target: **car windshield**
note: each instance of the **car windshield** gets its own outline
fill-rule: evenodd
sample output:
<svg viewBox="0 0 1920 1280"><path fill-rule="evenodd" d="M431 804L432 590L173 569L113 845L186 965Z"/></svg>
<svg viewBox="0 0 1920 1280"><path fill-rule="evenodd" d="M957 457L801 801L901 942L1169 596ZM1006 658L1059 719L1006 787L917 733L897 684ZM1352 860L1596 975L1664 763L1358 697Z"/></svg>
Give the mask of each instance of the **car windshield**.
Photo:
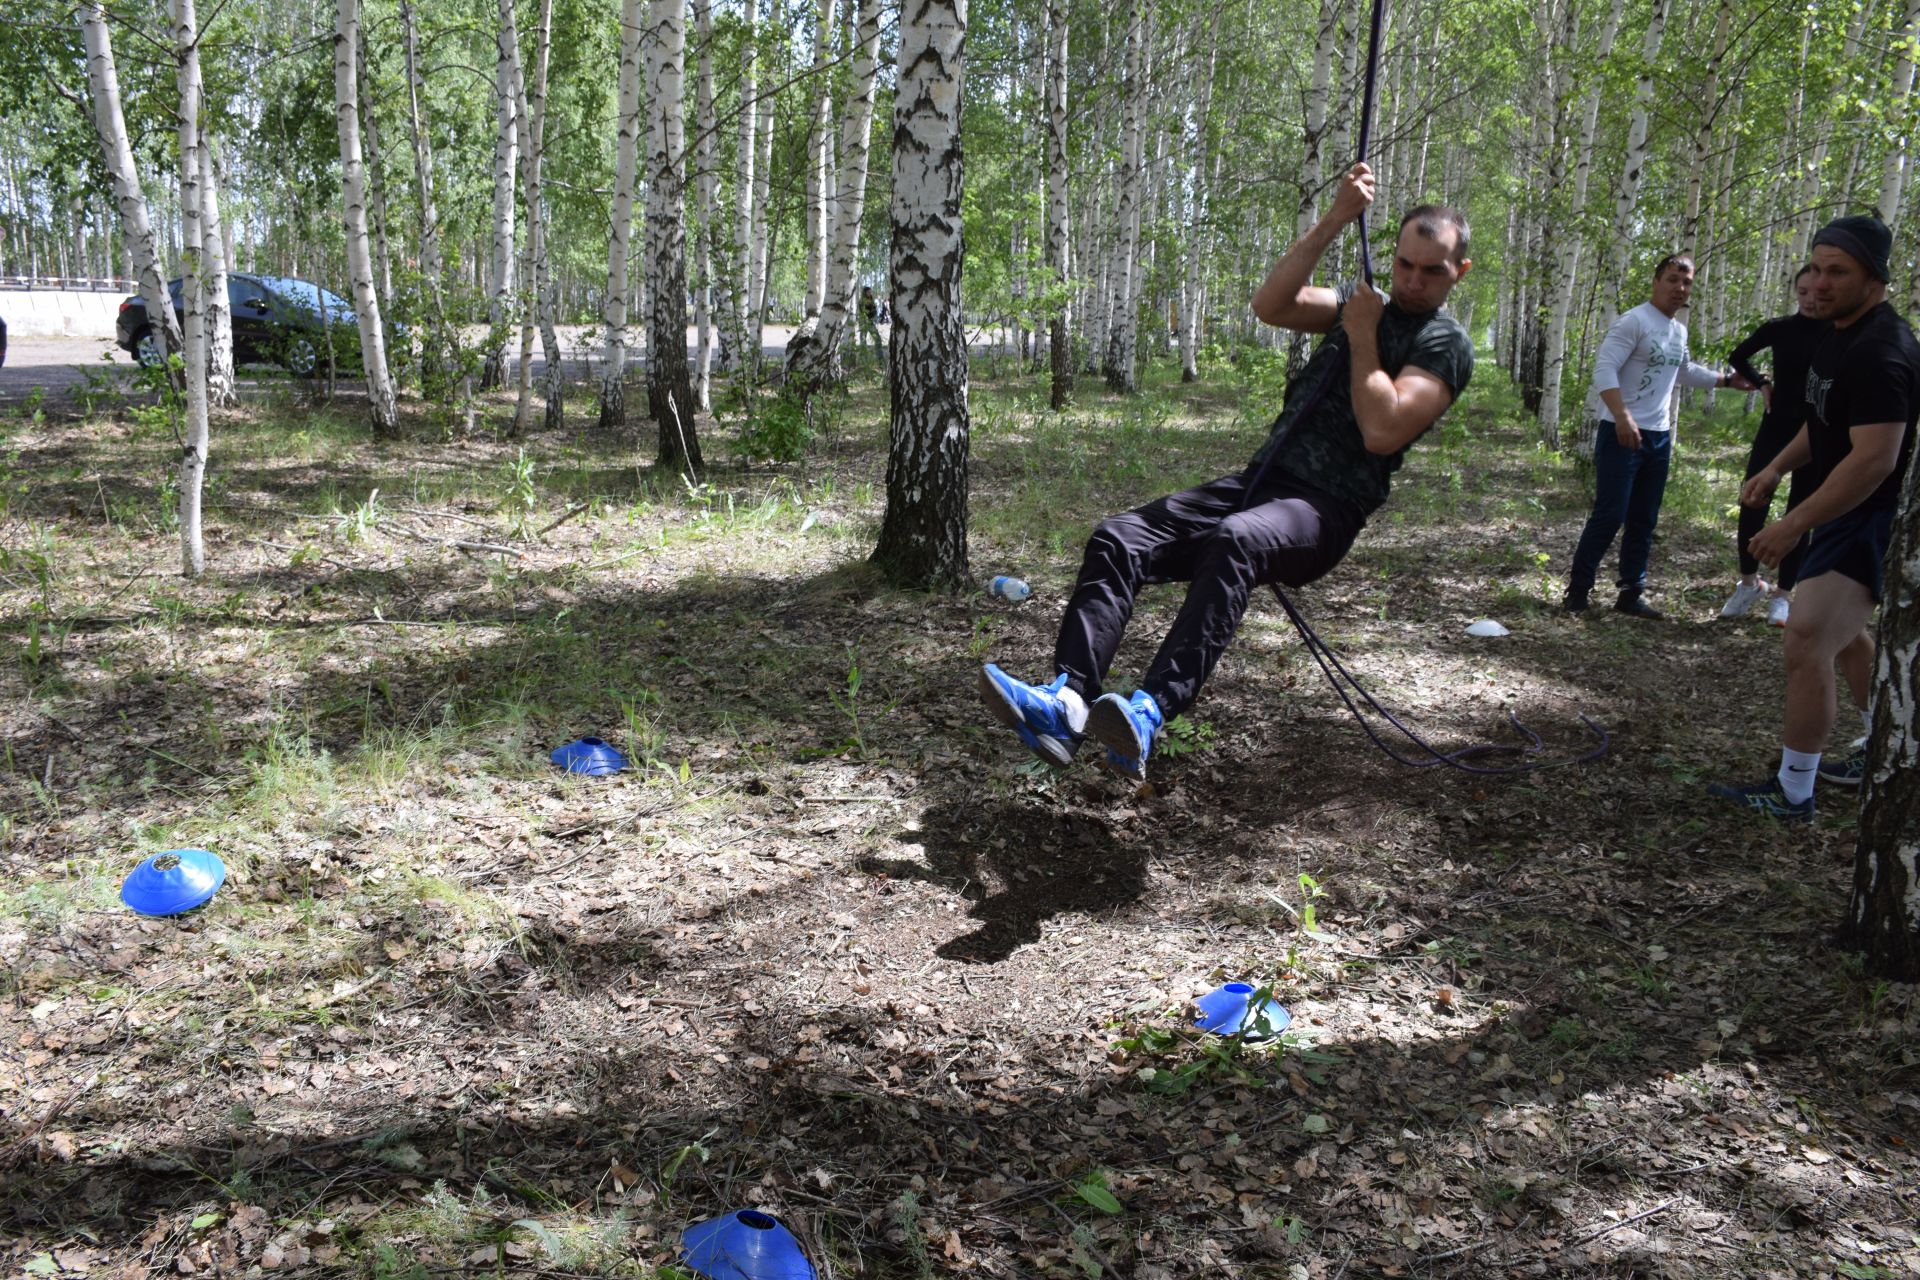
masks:
<svg viewBox="0 0 1920 1280"><path fill-rule="evenodd" d="M322 299L329 314L337 321L348 321L354 318L353 308L346 300L314 283L297 279L268 277L262 280L263 284L281 298L299 306L310 314L318 310Z"/></svg>

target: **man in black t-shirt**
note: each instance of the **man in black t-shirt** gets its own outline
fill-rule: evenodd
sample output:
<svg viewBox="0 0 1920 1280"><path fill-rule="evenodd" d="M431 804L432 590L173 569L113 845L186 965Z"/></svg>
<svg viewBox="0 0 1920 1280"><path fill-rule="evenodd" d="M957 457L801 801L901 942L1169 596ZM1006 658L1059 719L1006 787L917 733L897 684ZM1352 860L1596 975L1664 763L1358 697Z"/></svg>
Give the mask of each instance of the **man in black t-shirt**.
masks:
<svg viewBox="0 0 1920 1280"><path fill-rule="evenodd" d="M1469 271L1467 222L1456 209L1421 205L1404 216L1396 243L1390 297L1371 287L1317 288L1309 280L1334 239L1374 200L1374 175L1361 163L1344 176L1329 212L1287 251L1252 298L1252 309L1265 322L1300 332L1330 334L1289 388L1266 442L1246 469L1105 520L1091 538L1054 650L1055 678L1047 685L1026 684L987 663L978 680L988 709L1045 762L1064 768L1088 735L1105 747L1104 766L1125 778L1140 779L1160 728L1190 706L1237 629L1255 587L1270 584L1302 585L1323 576L1341 561L1370 513L1382 504L1405 451L1453 402L1470 380L1474 353L1465 329L1443 309L1450 290ZM1175 622L1130 698L1101 688L1142 585L1171 581L1191 583Z"/></svg>
<svg viewBox="0 0 1920 1280"><path fill-rule="evenodd" d="M1839 664L1859 704L1865 706L1874 652L1868 621L1881 596L1883 562L1920 414L1920 343L1886 299L1892 235L1876 217L1836 218L1814 236L1812 256L1815 314L1832 321L1833 331L1813 350L1806 381L1807 424L1775 459L1748 481L1741 495L1745 505L1764 505L1783 474L1810 463L1821 484L1805 501L1750 539L1750 550L1763 563L1775 565L1810 531L1797 595L1786 629L1787 696L1781 767L1773 780L1743 789L1716 783L1710 791L1774 818L1811 820L1815 777L1858 785L1859 761L1822 767L1821 756L1835 719L1835 663Z"/></svg>

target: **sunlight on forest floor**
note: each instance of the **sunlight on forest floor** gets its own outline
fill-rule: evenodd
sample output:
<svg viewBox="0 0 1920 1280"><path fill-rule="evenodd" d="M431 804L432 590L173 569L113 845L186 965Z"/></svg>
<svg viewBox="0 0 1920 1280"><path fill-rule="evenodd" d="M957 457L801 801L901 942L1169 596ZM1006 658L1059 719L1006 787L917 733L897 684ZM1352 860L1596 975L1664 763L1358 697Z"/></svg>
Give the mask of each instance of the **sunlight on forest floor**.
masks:
<svg viewBox="0 0 1920 1280"><path fill-rule="evenodd" d="M445 1272L668 1275L685 1225L750 1204L779 1214L829 1275L1286 1276L1897 1276L1917 1271L1915 993L1873 982L1827 944L1852 870L1852 796L1823 794L1817 828L1779 832L1706 807L1703 782L1767 769L1779 715L1779 632L1714 619L1733 578L1730 502L1752 422L1735 396L1685 409L1652 586L1671 623L1565 616L1557 602L1587 500L1574 460L1542 449L1495 371L1419 446L1345 565L1295 598L1378 696L1439 743L1515 742L1509 710L1559 759L1587 749L1582 713L1614 735L1605 759L1508 780L1401 770L1372 749L1265 600L1137 794L1092 772L1045 773L976 704L977 663L1042 675L1086 534L1102 515L1245 464L1277 408L1282 371L1257 359L1184 387L1164 361L1131 399L1083 382L1068 414L1047 413L1043 378L1003 361L972 386L972 566L1032 583L1026 604L889 592L864 565L885 503L885 391L865 375L792 463L738 463L741 413L702 423L712 473L698 487L651 472L651 425L597 432L583 387L570 431L502 439L510 401L489 402L477 428L415 402L403 439L370 442L355 404L309 405L281 391L215 421L204 580L179 578L171 431L132 402L0 418L4 761L0 899L0 1258L37 1275L318 1269L399 1279ZM120 907L119 880L146 853L184 845L219 852L230 879L207 909L155 922ZM1203 1042L1180 1031L1185 1002L1228 977L1272 984L1296 1023L1274 1046ZM589 732L620 746L635 767L613 779L558 774L545 753ZM1171 586L1148 593L1119 658L1116 683L1142 667L1179 600ZM1463 634L1483 616L1512 629L1498 641Z"/></svg>

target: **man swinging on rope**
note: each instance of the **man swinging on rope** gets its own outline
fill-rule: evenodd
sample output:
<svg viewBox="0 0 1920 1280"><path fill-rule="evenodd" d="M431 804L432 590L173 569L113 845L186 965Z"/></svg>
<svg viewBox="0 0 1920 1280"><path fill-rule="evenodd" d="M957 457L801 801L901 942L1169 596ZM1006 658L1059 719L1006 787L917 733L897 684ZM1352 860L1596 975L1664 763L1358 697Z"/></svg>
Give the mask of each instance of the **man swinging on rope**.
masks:
<svg viewBox="0 0 1920 1280"><path fill-rule="evenodd" d="M1290 386L1266 442L1244 470L1103 521L1091 538L1055 644L1055 678L1046 685L1026 684L987 663L978 680L988 710L1044 762L1065 768L1087 735L1106 748L1103 766L1124 777L1141 780L1157 732L1190 705L1237 629L1255 587L1268 584L1302 585L1324 576L1343 559L1369 515L1383 503L1406 449L1438 419L1470 381L1474 357L1468 333L1442 306L1468 268L1468 222L1457 209L1424 204L1407 212L1398 230L1390 296L1346 284L1330 289L1309 284L1315 267L1346 225L1361 217L1374 200L1374 174L1363 162L1344 176L1329 211L1278 261L1252 299L1253 313L1269 324L1306 333L1331 333ZM1174 580L1190 584L1178 616L1132 696L1101 690L1142 585Z"/></svg>

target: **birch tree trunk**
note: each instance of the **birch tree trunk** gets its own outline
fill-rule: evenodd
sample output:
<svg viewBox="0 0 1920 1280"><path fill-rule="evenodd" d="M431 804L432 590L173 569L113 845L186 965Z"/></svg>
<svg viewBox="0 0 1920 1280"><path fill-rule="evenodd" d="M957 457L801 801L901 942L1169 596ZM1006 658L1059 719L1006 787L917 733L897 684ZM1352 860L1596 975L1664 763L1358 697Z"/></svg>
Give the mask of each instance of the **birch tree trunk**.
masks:
<svg viewBox="0 0 1920 1280"><path fill-rule="evenodd" d="M1128 12L1121 161L1118 185L1112 297L1107 348L1103 372L1109 388L1127 393L1137 389L1136 360L1138 298L1134 297L1135 263L1138 258L1144 176L1144 152L1146 83L1143 71L1145 32L1143 0L1134 0Z"/></svg>
<svg viewBox="0 0 1920 1280"><path fill-rule="evenodd" d="M1340 0L1320 0L1319 19L1316 33L1312 69L1306 101L1304 149L1294 235L1296 241L1305 235L1316 220L1316 208L1324 178L1328 109L1335 48L1340 32ZM1290 374L1297 373L1307 358L1309 336L1303 333L1292 333L1288 340L1288 366Z"/></svg>
<svg viewBox="0 0 1920 1280"><path fill-rule="evenodd" d="M208 355L207 392L210 407L225 407L235 402L235 365L230 293L228 289L228 258L227 231L221 216L215 165L210 140L203 130L200 142L201 247L204 290L205 329Z"/></svg>
<svg viewBox="0 0 1920 1280"><path fill-rule="evenodd" d="M744 28L741 67L740 116L736 163L731 250L720 276L727 304L722 315L735 369L752 371L758 362L750 358L748 329L753 296L752 277L755 201L758 103L757 58L758 51L757 0L745 0L743 18Z"/></svg>
<svg viewBox="0 0 1920 1280"><path fill-rule="evenodd" d="M1619 314L1619 297L1628 265L1630 248L1633 242L1638 192L1648 154L1648 105L1652 99L1657 63L1664 35L1670 0L1653 0L1649 23L1642 40L1641 58L1620 181L1615 191L1614 223L1607 263L1608 279L1602 282L1602 302L1595 331L1605 334Z"/></svg>
<svg viewBox="0 0 1920 1280"><path fill-rule="evenodd" d="M532 272L545 363L543 382L543 425L548 431L560 428L564 421L564 353L557 334L557 296L551 270L548 240L551 229L544 202L544 145L549 73L552 44L552 0L540 0L534 80L530 90L530 178L527 185Z"/></svg>
<svg viewBox="0 0 1920 1280"><path fill-rule="evenodd" d="M184 317L183 340L186 387L185 429L180 461L178 509L184 577L197 578L205 571L201 517L202 488L209 450L209 427L201 192L205 165L201 156L202 85L195 0L171 0L172 43L180 103L178 123Z"/></svg>
<svg viewBox="0 0 1920 1280"><path fill-rule="evenodd" d="M623 0L621 22L622 30L614 184L606 290L602 313L604 331L599 426L608 428L625 423L624 385L628 320L629 248L641 127L641 51L644 32L643 0Z"/></svg>
<svg viewBox="0 0 1920 1280"><path fill-rule="evenodd" d="M359 118L364 124L363 149L363 182L375 270L376 291L384 303L390 303L394 296L389 235L389 221L384 195L385 188L374 94L371 90L369 72L370 61L364 27L358 33L355 72L358 101L366 106Z"/></svg>
<svg viewBox="0 0 1920 1280"><path fill-rule="evenodd" d="M1719 84L1721 67L1726 56L1733 14L1733 0L1719 0L1712 47L1702 87L1698 128L1695 133L1688 173L1685 210L1682 221L1680 240L1682 252L1697 260L1705 181L1710 168L1711 150L1720 113Z"/></svg>
<svg viewBox="0 0 1920 1280"><path fill-rule="evenodd" d="M1560 424L1564 378L1568 354L1567 334L1585 240L1588 194L1605 68L1615 43L1624 12L1624 0L1611 0L1607 16L1591 56L1592 80L1584 96L1572 191L1565 230L1555 237L1556 259L1546 333L1539 421L1544 441L1553 450L1561 447Z"/></svg>
<svg viewBox="0 0 1920 1280"><path fill-rule="evenodd" d="M696 154L695 202L697 223L694 286L696 345L692 383L694 403L701 412L711 408L713 243L717 219L718 154L713 95L711 0L694 0L698 49L695 92L696 112Z"/></svg>
<svg viewBox="0 0 1920 1280"><path fill-rule="evenodd" d="M886 511L872 562L895 584L924 589L959 589L969 581L967 518L969 433L967 348L960 305L963 253L961 116L967 0L906 0L899 24L893 143L890 270L894 315L890 338L891 414Z"/></svg>
<svg viewBox="0 0 1920 1280"><path fill-rule="evenodd" d="M828 67L835 0L817 0L814 57L810 82L813 100L809 137L807 181L807 232L806 289L800 333L810 332L824 301L826 264L830 231L829 197L832 178L828 159L831 95Z"/></svg>
<svg viewBox="0 0 1920 1280"><path fill-rule="evenodd" d="M378 436L390 435L397 429L397 407L388 373L379 298L375 291L367 231L363 161L360 142L357 64L359 51L358 0L338 0L334 74L337 131L342 159L345 240L349 275L361 342L361 354L371 408L373 432ZM175 4L190 5L193 0L175 0Z"/></svg>
<svg viewBox="0 0 1920 1280"><path fill-rule="evenodd" d="M420 271L431 311L433 338L426 346L422 382L431 387L450 377L457 362L457 344L446 312L439 221L435 200L434 162L425 103L425 83L418 56L418 35L414 9L408 0L402 0L400 7L403 29L408 109L416 182Z"/></svg>
<svg viewBox="0 0 1920 1280"><path fill-rule="evenodd" d="M852 312L857 283L855 269L868 175L882 0L859 0L852 70L853 79L838 152L840 161L832 213L833 248L819 321L811 334L797 336L789 346L787 377L807 397L824 385L841 380L840 349Z"/></svg>
<svg viewBox="0 0 1920 1280"><path fill-rule="evenodd" d="M1890 86L1891 100L1885 109L1898 141L1888 147L1883 162L1880 188L1874 211L1891 229L1896 227L1902 211L1903 192L1909 160L1907 143L1910 135L1908 113L1915 75L1915 65L1913 41L1920 23L1920 0L1909 0L1895 36L1894 46L1898 51Z"/></svg>
<svg viewBox="0 0 1920 1280"><path fill-rule="evenodd" d="M751 375L756 381L762 358L769 289L772 221L769 208L771 185L771 159L774 125L774 92L766 91L758 98L755 113L756 143L753 191L754 210L749 289L749 358ZM772 14L775 31L782 28L782 10L776 0Z"/></svg>
<svg viewBox="0 0 1920 1280"><path fill-rule="evenodd" d="M1048 47L1046 87L1046 216L1045 263L1055 300L1049 322L1049 350L1051 367L1050 404L1056 412L1065 408L1071 396L1073 380L1068 272L1070 214L1068 204L1067 111L1069 0L1048 0L1046 14Z"/></svg>
<svg viewBox="0 0 1920 1280"><path fill-rule="evenodd" d="M1189 179L1191 210L1188 226L1188 262L1182 280L1179 341L1182 382L1197 381L1198 326L1204 289L1209 212L1207 206L1208 130L1217 52L1219 13L1217 9L1209 16L1206 43L1193 110L1193 121L1189 146L1191 160Z"/></svg>
<svg viewBox="0 0 1920 1280"><path fill-rule="evenodd" d="M1900 515L1895 524L1887 554L1885 592L1876 637L1874 722L1870 727L1867 768L1862 791L1853 888L1839 937L1842 946L1865 953L1867 972L1898 982L1920 982L1920 606L1920 482L1920 467L1909 467Z"/></svg>
<svg viewBox="0 0 1920 1280"><path fill-rule="evenodd" d="M504 383L506 360L507 326L511 319L515 238L515 172L518 161L519 115L515 82L517 77L518 47L514 0L499 0L499 20L496 32L495 107L495 142L493 172L493 202L488 287L488 336L481 377L482 389L495 389Z"/></svg>
<svg viewBox="0 0 1920 1280"><path fill-rule="evenodd" d="M95 128L119 209L123 237L163 357L183 351L183 333L166 288L166 274L159 259L149 207L138 174L124 120L117 71L105 15L104 0L89 0L80 7L79 15L87 61Z"/></svg>
<svg viewBox="0 0 1920 1280"><path fill-rule="evenodd" d="M647 288L651 306L647 367L650 410L658 431L657 467L692 479L704 471L687 370L686 263L683 200L685 173L683 107L685 0L649 0L648 38L646 43L649 159L646 216Z"/></svg>

